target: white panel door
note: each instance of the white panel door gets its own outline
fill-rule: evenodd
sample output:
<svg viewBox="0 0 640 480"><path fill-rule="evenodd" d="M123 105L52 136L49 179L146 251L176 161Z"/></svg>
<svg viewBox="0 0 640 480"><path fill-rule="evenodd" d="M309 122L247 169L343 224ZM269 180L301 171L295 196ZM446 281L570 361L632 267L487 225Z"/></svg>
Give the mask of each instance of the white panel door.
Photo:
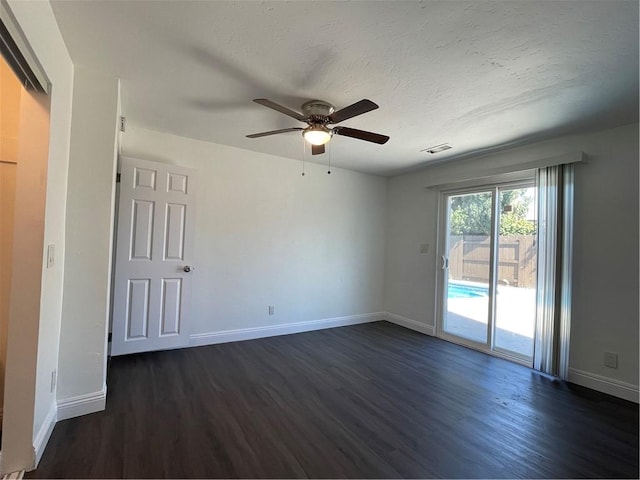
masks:
<svg viewBox="0 0 640 480"><path fill-rule="evenodd" d="M193 234L195 177L193 169L124 157L122 160L118 217L111 355L118 355L188 346L191 283L193 274Z"/></svg>

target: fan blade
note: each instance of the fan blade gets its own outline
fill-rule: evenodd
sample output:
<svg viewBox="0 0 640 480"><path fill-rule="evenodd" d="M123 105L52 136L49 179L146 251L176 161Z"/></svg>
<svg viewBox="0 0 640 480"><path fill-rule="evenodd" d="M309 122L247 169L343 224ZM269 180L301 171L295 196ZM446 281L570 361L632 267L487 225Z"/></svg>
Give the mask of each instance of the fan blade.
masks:
<svg viewBox="0 0 640 480"><path fill-rule="evenodd" d="M299 113L289 109L288 108L271 101L267 99L254 99L253 101L259 104L277 111L293 118L300 121L306 121L305 117Z"/></svg>
<svg viewBox="0 0 640 480"><path fill-rule="evenodd" d="M312 145L311 147L312 155L316 155L325 153L325 146L324 144L322 145Z"/></svg>
<svg viewBox="0 0 640 480"><path fill-rule="evenodd" d="M350 137L379 144L384 144L388 141L390 137L383 135L361 130L345 127L336 127L333 129L333 133L338 135Z"/></svg>
<svg viewBox="0 0 640 480"><path fill-rule="evenodd" d="M277 134L303 130L303 128L299 127L293 127L295 128L290 128L277 130L258 133L254 134L246 135L247 138L256 138Z"/></svg>
<svg viewBox="0 0 640 480"><path fill-rule="evenodd" d="M368 112L379 108L377 104L367 99L362 100L333 113L329 116L330 123L336 124L345 120Z"/></svg>

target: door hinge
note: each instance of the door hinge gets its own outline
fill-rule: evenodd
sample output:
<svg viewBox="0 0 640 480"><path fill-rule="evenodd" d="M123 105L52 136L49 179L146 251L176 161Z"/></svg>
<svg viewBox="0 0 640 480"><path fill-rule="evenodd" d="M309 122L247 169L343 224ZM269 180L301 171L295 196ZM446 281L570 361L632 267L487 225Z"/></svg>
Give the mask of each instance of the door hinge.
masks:
<svg viewBox="0 0 640 480"><path fill-rule="evenodd" d="M116 183L120 183L121 181L121 173L116 173Z"/></svg>
<svg viewBox="0 0 640 480"><path fill-rule="evenodd" d="M122 116L120 118L120 130L121 132L125 132L126 126L126 117Z"/></svg>

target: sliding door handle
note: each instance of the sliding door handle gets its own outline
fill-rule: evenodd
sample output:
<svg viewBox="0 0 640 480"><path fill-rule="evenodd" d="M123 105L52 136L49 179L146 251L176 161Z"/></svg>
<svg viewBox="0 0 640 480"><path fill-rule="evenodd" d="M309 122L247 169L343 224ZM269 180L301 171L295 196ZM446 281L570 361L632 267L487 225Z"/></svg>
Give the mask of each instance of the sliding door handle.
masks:
<svg viewBox="0 0 640 480"><path fill-rule="evenodd" d="M441 269L444 270L448 269L449 265L449 259L443 255L441 257Z"/></svg>

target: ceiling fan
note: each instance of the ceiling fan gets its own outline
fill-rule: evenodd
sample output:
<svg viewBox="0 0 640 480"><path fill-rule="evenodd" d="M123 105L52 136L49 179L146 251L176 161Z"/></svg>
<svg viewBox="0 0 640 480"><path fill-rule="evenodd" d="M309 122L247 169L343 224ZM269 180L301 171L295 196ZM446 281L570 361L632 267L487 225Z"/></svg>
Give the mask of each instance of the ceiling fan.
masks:
<svg viewBox="0 0 640 480"><path fill-rule="evenodd" d="M302 114L267 99L253 99L254 102L282 113L297 120L307 123L307 128L297 127L282 129L247 135L248 139L295 131L302 131L303 138L312 145L312 155L325 153L325 144L329 142L334 134L380 144L386 143L390 137L376 133L340 126L331 127L327 126L336 124L348 119L368 112L377 109L378 105L368 99L364 99L340 110L336 111L330 103L320 100L313 100L306 102L301 106Z"/></svg>

